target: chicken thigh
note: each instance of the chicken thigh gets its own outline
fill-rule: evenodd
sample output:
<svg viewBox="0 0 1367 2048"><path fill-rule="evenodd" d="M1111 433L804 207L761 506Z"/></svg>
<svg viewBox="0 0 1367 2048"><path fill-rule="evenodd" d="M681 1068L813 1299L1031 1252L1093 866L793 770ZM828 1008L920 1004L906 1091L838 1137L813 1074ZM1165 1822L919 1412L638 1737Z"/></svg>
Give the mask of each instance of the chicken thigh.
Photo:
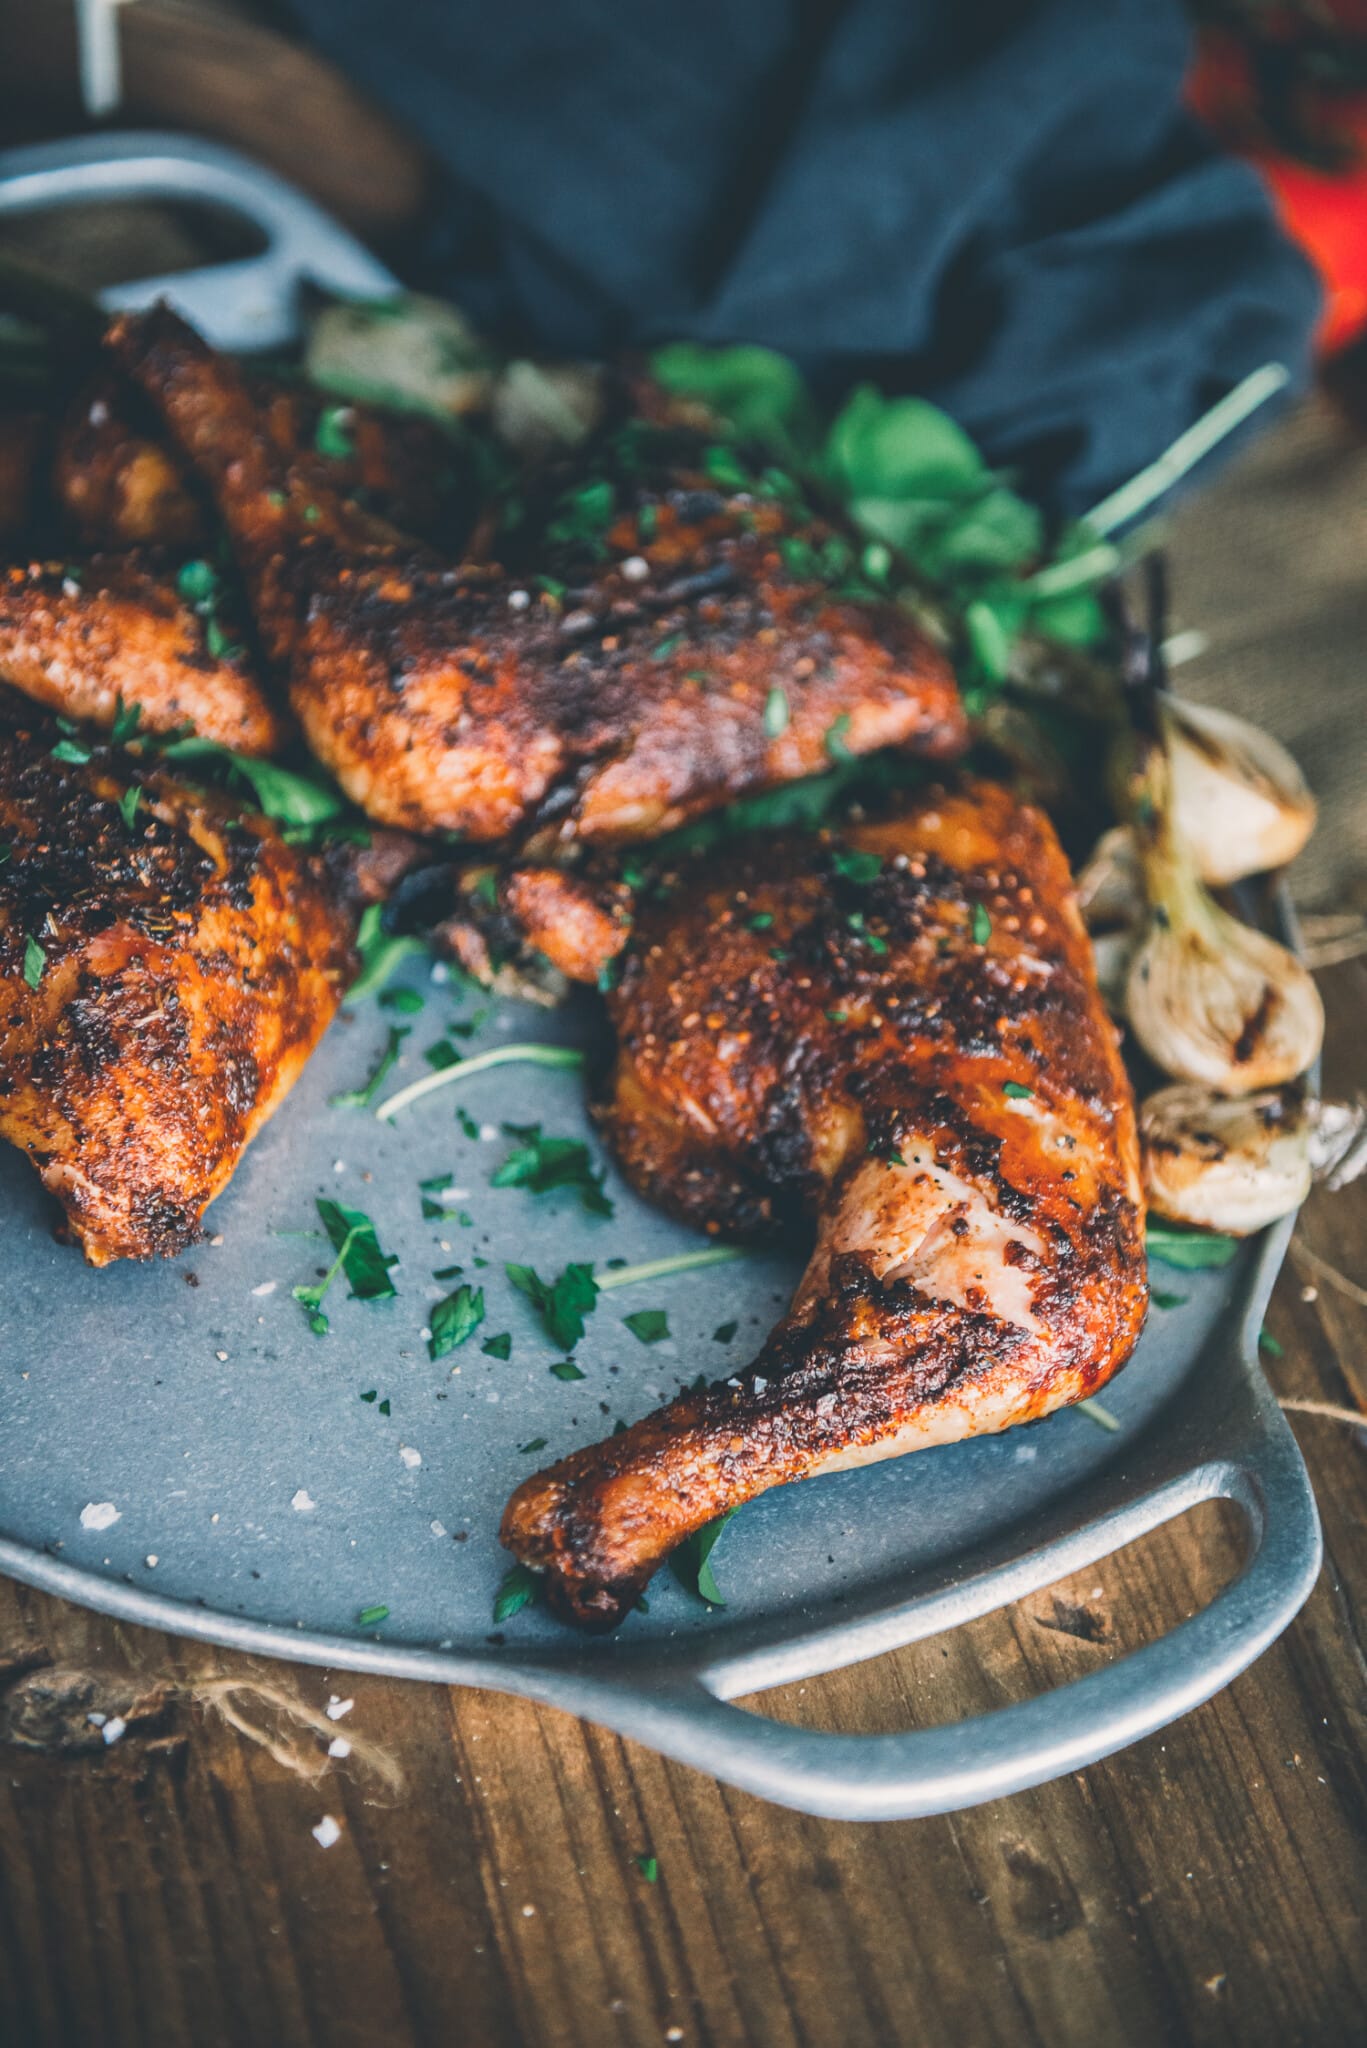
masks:
<svg viewBox="0 0 1367 2048"><path fill-rule="evenodd" d="M1148 1302L1137 1147L1131 1095L1097 988L1064 857L1047 820L998 787L978 783L957 794L935 789L831 834L728 846L639 913L610 1008L617 1053L599 1117L625 1171L642 1193L708 1232L817 1240L792 1306L745 1372L679 1398L605 1443L583 1449L522 1483L505 1510L502 1538L568 1618L591 1628L617 1623L671 1550L702 1525L776 1484L1031 1421L1096 1390L1131 1354Z"/></svg>

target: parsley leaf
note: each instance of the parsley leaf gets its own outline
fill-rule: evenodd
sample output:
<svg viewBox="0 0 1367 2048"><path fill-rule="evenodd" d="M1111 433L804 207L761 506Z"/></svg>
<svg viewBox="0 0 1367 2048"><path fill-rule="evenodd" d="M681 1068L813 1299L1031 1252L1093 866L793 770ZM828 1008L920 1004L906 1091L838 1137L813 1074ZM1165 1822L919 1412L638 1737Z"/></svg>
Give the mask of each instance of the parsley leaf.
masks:
<svg viewBox="0 0 1367 2048"><path fill-rule="evenodd" d="M882 871L882 860L877 854L864 851L840 849L832 853L832 865L836 873L847 879L859 884L867 884L877 879Z"/></svg>
<svg viewBox="0 0 1367 2048"><path fill-rule="evenodd" d="M110 733L111 744L118 746L124 745L138 733L141 723L142 707L138 704L126 705L120 692L116 697L115 714Z"/></svg>
<svg viewBox="0 0 1367 2048"><path fill-rule="evenodd" d="M850 713L842 713L833 722L824 736L825 747L830 759L841 764L851 763L856 757L848 744L847 737L851 723Z"/></svg>
<svg viewBox="0 0 1367 2048"><path fill-rule="evenodd" d="M634 1857L634 1861L640 1873L647 1883L653 1884L657 1883L659 1871L658 1860L654 1855L640 1854Z"/></svg>
<svg viewBox="0 0 1367 2048"><path fill-rule="evenodd" d="M463 1284L435 1305L430 1318L431 1335L428 1341L428 1357L435 1362L466 1342L485 1318L485 1301L483 1289L472 1290L469 1285Z"/></svg>
<svg viewBox="0 0 1367 2048"><path fill-rule="evenodd" d="M500 1624L540 1598L540 1585L538 1577L522 1564L515 1564L506 1573L499 1585L493 1605L492 1617L495 1624Z"/></svg>
<svg viewBox="0 0 1367 2048"><path fill-rule="evenodd" d="M85 765L91 760L91 747L70 738L62 738L51 748L51 758L69 765Z"/></svg>
<svg viewBox="0 0 1367 2048"><path fill-rule="evenodd" d="M502 1332L489 1337L481 1346L482 1354L506 1361L510 1356L512 1340L510 1332Z"/></svg>
<svg viewBox="0 0 1367 2048"><path fill-rule="evenodd" d="M992 929L991 917L983 904L979 903L973 906L971 918L971 935L974 943L979 946L986 946L990 940Z"/></svg>
<svg viewBox="0 0 1367 2048"><path fill-rule="evenodd" d="M1033 1099L1035 1091L1030 1087L1012 1080L1008 1080L1003 1085L1002 1091L1004 1096L1014 1100Z"/></svg>
<svg viewBox="0 0 1367 2048"><path fill-rule="evenodd" d="M734 1508L692 1533L673 1553L670 1559L671 1570L679 1583L709 1606L724 1607L726 1603L721 1596L710 1563L711 1554L726 1525L738 1510Z"/></svg>
<svg viewBox="0 0 1367 2048"><path fill-rule="evenodd" d="M382 1603L363 1608L357 1613L356 1620L358 1626L365 1627L377 1624L388 1618L390 1611L388 1605Z"/></svg>
<svg viewBox="0 0 1367 2048"><path fill-rule="evenodd" d="M768 738L778 738L787 728L790 721L790 706L786 693L780 686L775 686L768 691L763 712L763 730Z"/></svg>
<svg viewBox="0 0 1367 2048"><path fill-rule="evenodd" d="M336 460L346 460L355 455L355 442L352 430L354 415L348 406L333 406L325 409L320 415L315 432L314 445L317 453Z"/></svg>
<svg viewBox="0 0 1367 2048"><path fill-rule="evenodd" d="M644 1344L652 1344L669 1337L668 1315L664 1310L654 1309L637 1311L623 1318L625 1326Z"/></svg>
<svg viewBox="0 0 1367 2048"><path fill-rule="evenodd" d="M523 1444L517 1446L519 1454L532 1454L545 1448L548 1440L544 1437L536 1437Z"/></svg>
<svg viewBox="0 0 1367 2048"><path fill-rule="evenodd" d="M393 935L384 931L382 923L382 906L370 903L362 913L357 936L356 948L361 965L359 974L347 991L346 998L349 1002L357 1001L381 989L405 958L428 951L423 941L412 935Z"/></svg>
<svg viewBox="0 0 1367 2048"><path fill-rule="evenodd" d="M1189 1300L1188 1296L1151 1288L1150 1299L1154 1306L1161 1310L1171 1310L1187 1304Z"/></svg>
<svg viewBox="0 0 1367 2048"><path fill-rule="evenodd" d="M31 990L36 990L40 984L47 961L47 953L35 937L28 935L25 940L22 971L24 981Z"/></svg>
<svg viewBox="0 0 1367 2048"><path fill-rule="evenodd" d="M308 1312L311 1329L318 1335L326 1334L330 1325L321 1305L340 1270L346 1273L353 1299L376 1300L394 1297L396 1292L387 1270L397 1260L381 1251L372 1221L362 1212L349 1209L327 1198L318 1197L315 1204L336 1255L335 1262L320 1282L294 1287L293 1296Z"/></svg>
<svg viewBox="0 0 1367 2048"><path fill-rule="evenodd" d="M506 1264L505 1270L510 1283L533 1303L553 1341L562 1349L572 1350L584 1333L585 1318L595 1307L599 1292L590 1264L571 1261L552 1283L547 1283L529 1266L513 1263Z"/></svg>
<svg viewBox="0 0 1367 2048"><path fill-rule="evenodd" d="M729 1344L735 1337L738 1327L738 1321L732 1320L718 1326L713 1333L713 1340L723 1344Z"/></svg>
<svg viewBox="0 0 1367 2048"><path fill-rule="evenodd" d="M583 1207L592 1213L611 1218L615 1206L604 1193L602 1172L593 1172L588 1147L582 1140L543 1136L540 1124L524 1127L504 1126L522 1142L511 1151L492 1176L492 1185L497 1188L518 1186L538 1194L569 1186L578 1191Z"/></svg>
<svg viewBox="0 0 1367 2048"><path fill-rule="evenodd" d="M569 1382L583 1380L586 1374L571 1360L564 1360L552 1364L549 1369L551 1375L562 1381Z"/></svg>
<svg viewBox="0 0 1367 2048"><path fill-rule="evenodd" d="M119 800L119 809L126 829L131 835L134 831L136 815L143 795L141 785L131 784L123 793Z"/></svg>

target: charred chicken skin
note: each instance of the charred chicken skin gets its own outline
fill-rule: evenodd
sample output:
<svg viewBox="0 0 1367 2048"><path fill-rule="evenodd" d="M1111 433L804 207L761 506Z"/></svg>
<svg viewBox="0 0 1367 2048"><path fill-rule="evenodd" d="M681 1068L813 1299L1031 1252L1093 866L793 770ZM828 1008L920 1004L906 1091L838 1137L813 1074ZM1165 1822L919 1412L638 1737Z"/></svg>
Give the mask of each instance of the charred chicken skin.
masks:
<svg viewBox="0 0 1367 2048"><path fill-rule="evenodd" d="M166 309L114 322L108 341L116 359L162 413L167 430L217 502L237 553L262 643L289 683L290 700L309 744L357 804L378 820L414 831L457 832L475 842L627 841L657 835L738 793L814 773L833 756L895 745L937 756L958 751L966 732L949 665L904 611L833 594L820 563L838 537L813 514L709 476L700 435L667 447L645 421L616 436L531 533L514 537L506 568L473 561L453 568L346 502L318 463L287 458L240 375Z"/></svg>
<svg viewBox="0 0 1367 2048"><path fill-rule="evenodd" d="M0 690L0 834L9 855L0 866L0 1134L28 1154L90 1263L175 1254L196 1239L203 1210L228 1181L247 1143L287 1093L331 1018L354 968L352 916L316 859L285 844L273 827L225 797L195 793L113 748L99 748L81 765L55 756L60 731L21 700Z"/></svg>
<svg viewBox="0 0 1367 2048"><path fill-rule="evenodd" d="M209 652L205 623L178 593L175 579L131 557L95 557L78 569L42 561L0 569L0 677L53 711L109 731L120 710L137 713L139 732L164 734L189 726L197 735L250 755L270 755L282 745L291 723L274 708L251 673L246 650L230 641L225 651Z"/></svg>
<svg viewBox="0 0 1367 2048"><path fill-rule="evenodd" d="M1046 820L999 788L980 784L958 795L935 790L819 844L808 837L728 849L638 919L618 989L608 999L619 1046L600 1121L627 1173L642 1192L705 1229L751 1236L816 1228L816 1245L791 1307L746 1372L679 1398L603 1444L586 1448L521 1484L504 1513L502 1541L544 1579L554 1606L591 1629L616 1624L671 1549L711 1519L775 1485L1032 1420L1095 1390L1127 1359L1140 1333L1147 1302L1136 1135L1130 1097L1059 847Z"/></svg>

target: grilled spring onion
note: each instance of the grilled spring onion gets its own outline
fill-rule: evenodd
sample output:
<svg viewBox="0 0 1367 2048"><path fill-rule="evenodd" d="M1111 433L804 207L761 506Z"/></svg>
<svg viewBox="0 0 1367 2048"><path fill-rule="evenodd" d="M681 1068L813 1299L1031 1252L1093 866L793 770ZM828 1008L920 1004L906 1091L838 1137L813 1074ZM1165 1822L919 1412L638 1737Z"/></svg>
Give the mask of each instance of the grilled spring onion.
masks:
<svg viewBox="0 0 1367 2048"><path fill-rule="evenodd" d="M1320 1053L1324 1024L1322 1005L1310 975L1286 948L1222 911L1204 887L1172 812L1170 767L1164 746L1150 742L1146 750L1135 826L1149 908L1147 928L1127 971L1124 1006L1137 1040L1158 1067L1173 1078L1198 1084L1224 1096L1283 1086L1305 1071Z"/></svg>
<svg viewBox="0 0 1367 2048"><path fill-rule="evenodd" d="M1174 822L1204 882L1218 886L1286 865L1301 851L1315 827L1316 805L1297 763L1281 744L1259 728L1230 712L1163 694L1160 713L1171 774L1171 797Z"/></svg>
<svg viewBox="0 0 1367 2048"><path fill-rule="evenodd" d="M1140 1106L1140 1129L1145 1190L1149 1207L1167 1220L1242 1238L1300 1207L1309 1191L1312 1177L1311 1122L1304 1102L1295 1091L1273 1090L1233 1099L1188 1083L1178 1083L1158 1091Z"/></svg>

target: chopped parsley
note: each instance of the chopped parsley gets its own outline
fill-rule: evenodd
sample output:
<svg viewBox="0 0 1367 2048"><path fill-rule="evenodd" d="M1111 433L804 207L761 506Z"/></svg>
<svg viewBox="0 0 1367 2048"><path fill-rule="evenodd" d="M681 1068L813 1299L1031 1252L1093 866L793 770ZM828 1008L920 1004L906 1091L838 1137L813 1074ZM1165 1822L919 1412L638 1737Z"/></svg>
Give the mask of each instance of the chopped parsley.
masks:
<svg viewBox="0 0 1367 2048"><path fill-rule="evenodd" d="M847 741L851 720L850 713L841 713L825 733L825 747L830 759L841 764L847 764L856 758Z"/></svg>
<svg viewBox="0 0 1367 2048"><path fill-rule="evenodd" d="M503 1623L539 1598L540 1588L537 1576L521 1563L512 1566L500 1582L493 1605L492 1617L495 1624Z"/></svg>
<svg viewBox="0 0 1367 2048"><path fill-rule="evenodd" d="M142 707L138 704L126 705L120 692L116 697L115 713L110 734L111 744L118 746L124 745L138 733L141 723Z"/></svg>
<svg viewBox="0 0 1367 2048"><path fill-rule="evenodd" d="M485 1318L485 1300L482 1287L473 1291L469 1285L463 1284L435 1305L430 1316L431 1335L428 1340L428 1356L434 1363L466 1342Z"/></svg>
<svg viewBox="0 0 1367 2048"><path fill-rule="evenodd" d="M608 993L617 985L621 971L621 962L620 955L612 955L605 959L599 968L596 980L596 985L600 993Z"/></svg>
<svg viewBox="0 0 1367 2048"><path fill-rule="evenodd" d="M31 990L37 990L42 978L47 961L47 955L45 950L35 937L28 935L25 940L22 971L24 981Z"/></svg>
<svg viewBox="0 0 1367 2048"><path fill-rule="evenodd" d="M91 747L70 738L62 738L51 748L51 758L69 765L85 765L91 760Z"/></svg>
<svg viewBox="0 0 1367 2048"><path fill-rule="evenodd" d="M726 1525L738 1510L733 1508L693 1533L673 1553L670 1559L671 1570L678 1581L688 1591L710 1606L723 1608L726 1604L720 1593L710 1562L711 1555Z"/></svg>
<svg viewBox="0 0 1367 2048"><path fill-rule="evenodd" d="M410 935L393 935L384 930L382 922L382 906L370 903L363 911L358 930L356 948L360 963L360 972L347 991L347 1001L356 1001L381 990L404 959L428 951L422 940Z"/></svg>
<svg viewBox="0 0 1367 2048"><path fill-rule="evenodd" d="M647 1883L652 1884L657 1883L659 1871L658 1860L654 1855L637 1854L634 1859L635 1864L640 1873Z"/></svg>
<svg viewBox="0 0 1367 2048"><path fill-rule="evenodd" d="M1284 1357L1284 1345L1265 1327L1260 1329L1258 1339L1259 1349L1267 1356L1275 1360Z"/></svg>
<svg viewBox="0 0 1367 2048"><path fill-rule="evenodd" d="M986 946L991 936L992 924L989 913L982 904L975 904L972 911L970 928L973 941L977 946Z"/></svg>
<svg viewBox="0 0 1367 2048"><path fill-rule="evenodd" d="M1033 1099L1035 1091L1030 1087L1012 1080L1008 1080L1003 1085L1002 1091L1005 1096L1013 1100Z"/></svg>
<svg viewBox="0 0 1367 2048"><path fill-rule="evenodd" d="M572 1261L551 1283L545 1282L532 1267L514 1263L506 1264L505 1270L510 1283L532 1302L552 1339L560 1349L572 1350L584 1333L585 1318L595 1307L599 1292L590 1264ZM553 1368L561 1378L572 1376Z"/></svg>
<svg viewBox="0 0 1367 2048"><path fill-rule="evenodd" d="M887 941L877 934L869 930L863 913L856 911L849 914L846 919L847 927L865 942L876 956L885 956L889 950Z"/></svg>
<svg viewBox="0 0 1367 2048"><path fill-rule="evenodd" d="M778 738L787 728L790 721L790 707L786 693L781 687L775 686L768 692L763 711L763 730L768 738Z"/></svg>
<svg viewBox="0 0 1367 2048"><path fill-rule="evenodd" d="M370 1075L360 1088L342 1092L329 1098L330 1106L368 1108L399 1058L402 1043L409 1034L408 1027L390 1026L387 1043Z"/></svg>
<svg viewBox="0 0 1367 2048"><path fill-rule="evenodd" d="M389 1269L398 1259L382 1251L371 1219L360 1211L350 1209L328 1198L318 1197L315 1205L336 1255L333 1264L321 1281L293 1288L293 1297L304 1307L314 1334L325 1335L330 1325L321 1305L339 1272L344 1272L349 1282L353 1299L371 1301L395 1297L396 1291L389 1276Z"/></svg>
<svg viewBox="0 0 1367 2048"><path fill-rule="evenodd" d="M896 1143L891 1140L870 1139L867 1146L867 1151L869 1155L895 1165L905 1167L907 1163Z"/></svg>
<svg viewBox="0 0 1367 2048"><path fill-rule="evenodd" d="M489 1337L481 1346L482 1354L505 1361L510 1357L512 1341L510 1333L505 1331Z"/></svg>
<svg viewBox="0 0 1367 2048"><path fill-rule="evenodd" d="M718 1326L713 1333L713 1340L723 1344L731 1344L738 1330L738 1323L735 1319Z"/></svg>
<svg viewBox="0 0 1367 2048"><path fill-rule="evenodd" d="M648 1309L635 1312L623 1318L626 1328L644 1344L650 1345L669 1337L667 1312L659 1309Z"/></svg>
<svg viewBox="0 0 1367 2048"><path fill-rule="evenodd" d="M1157 1289L1150 1289L1150 1298L1154 1306L1161 1310L1171 1310L1187 1304L1190 1297Z"/></svg>
<svg viewBox="0 0 1367 2048"><path fill-rule="evenodd" d="M461 1056L451 1044L449 1039L444 1038L437 1041L425 1049L424 1057L428 1065L435 1071L441 1071L458 1063Z"/></svg>
<svg viewBox="0 0 1367 2048"><path fill-rule="evenodd" d="M839 849L832 853L832 866L837 874L857 884L867 884L877 879L882 871L882 859L872 852L848 849Z"/></svg>
<svg viewBox="0 0 1367 2048"><path fill-rule="evenodd" d="M582 1140L544 1136L540 1124L525 1126L505 1124L504 1130L520 1141L491 1176L495 1188L522 1187L537 1195L565 1187L577 1190L583 1207L594 1214L611 1218L615 1207L603 1190L603 1172L593 1172L588 1146Z"/></svg>
<svg viewBox="0 0 1367 2048"><path fill-rule="evenodd" d="M551 1375L562 1381L569 1382L583 1380L586 1374L571 1360L564 1360L552 1364L549 1369Z"/></svg>
<svg viewBox="0 0 1367 2048"><path fill-rule="evenodd" d="M457 1119L463 1134L468 1140L477 1141L479 1137L479 1127L464 1105L458 1105L456 1113Z"/></svg>
<svg viewBox="0 0 1367 2048"><path fill-rule="evenodd" d="M376 1604L364 1608L359 1611L356 1618L358 1626L365 1627L377 1624L388 1618L390 1610L387 1604Z"/></svg>
<svg viewBox="0 0 1367 2048"><path fill-rule="evenodd" d="M315 432L314 445L318 453L335 460L348 460L356 454L353 430L354 415L348 406L333 406L325 409L320 415Z"/></svg>
<svg viewBox="0 0 1367 2048"><path fill-rule="evenodd" d="M424 1007L424 998L420 992L406 987L382 989L377 998L381 1007L406 1015L418 1014Z"/></svg>
<svg viewBox="0 0 1367 2048"><path fill-rule="evenodd" d="M845 1023L848 1019L848 1012L842 1009L828 1009L824 1013L827 1020L837 1025Z"/></svg>
<svg viewBox="0 0 1367 2048"><path fill-rule="evenodd" d="M661 640L651 651L651 661L658 663L664 662L676 651L682 642L684 636L680 633L674 633Z"/></svg>
<svg viewBox="0 0 1367 2048"><path fill-rule="evenodd" d="M132 784L123 793L119 800L119 809L125 828L130 834L134 831L136 815L144 793L140 785Z"/></svg>
<svg viewBox="0 0 1367 2048"><path fill-rule="evenodd" d="M533 1454L545 1448L548 1440L544 1437L536 1437L517 1447L519 1454Z"/></svg>

